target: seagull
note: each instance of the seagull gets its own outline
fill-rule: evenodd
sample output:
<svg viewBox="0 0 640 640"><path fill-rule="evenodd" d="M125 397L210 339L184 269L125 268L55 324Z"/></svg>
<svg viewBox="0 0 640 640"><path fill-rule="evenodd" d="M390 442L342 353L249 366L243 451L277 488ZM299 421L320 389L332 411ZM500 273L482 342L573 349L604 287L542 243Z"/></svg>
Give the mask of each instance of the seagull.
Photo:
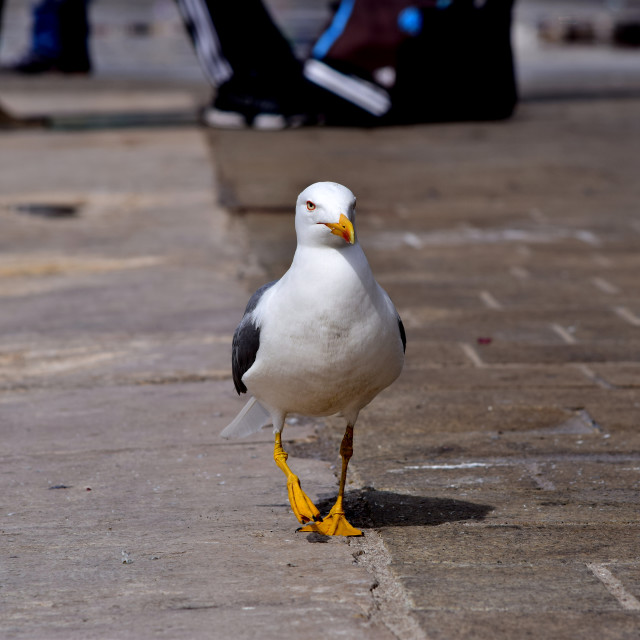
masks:
<svg viewBox="0 0 640 640"><path fill-rule="evenodd" d="M389 296L375 280L354 228L356 199L348 188L333 182L318 182L305 189L297 198L295 218L297 245L291 266L282 277L259 288L250 299L232 341L232 370L234 385L239 395L250 391L251 398L235 418L220 434L224 437L242 437L258 431L267 424L273 424L275 437L274 460L286 476L289 500L294 514L304 526L297 530L330 535L354 536L363 534L348 522L344 515L343 500L348 464L353 452L353 431L359 412L398 377L403 367L406 339L403 324ZM340 414L347 423L340 449L342 464L337 501L325 518L301 488L299 479L287 465L287 454L282 447L281 436L287 415L292 413L313 417Z"/></svg>

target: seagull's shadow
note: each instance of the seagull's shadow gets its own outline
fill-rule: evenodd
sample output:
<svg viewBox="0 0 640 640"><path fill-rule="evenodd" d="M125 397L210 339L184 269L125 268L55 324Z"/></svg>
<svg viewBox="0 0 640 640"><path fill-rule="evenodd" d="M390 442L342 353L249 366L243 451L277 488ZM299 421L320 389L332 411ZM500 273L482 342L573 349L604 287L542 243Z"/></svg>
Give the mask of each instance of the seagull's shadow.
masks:
<svg viewBox="0 0 640 640"><path fill-rule="evenodd" d="M458 500L400 494L366 487L360 490L347 492L344 499L345 511L349 520L354 527L375 528L398 526L435 526L450 522L470 520L483 520L495 507ZM317 505L322 514L326 514L333 505L335 498L318 500Z"/></svg>

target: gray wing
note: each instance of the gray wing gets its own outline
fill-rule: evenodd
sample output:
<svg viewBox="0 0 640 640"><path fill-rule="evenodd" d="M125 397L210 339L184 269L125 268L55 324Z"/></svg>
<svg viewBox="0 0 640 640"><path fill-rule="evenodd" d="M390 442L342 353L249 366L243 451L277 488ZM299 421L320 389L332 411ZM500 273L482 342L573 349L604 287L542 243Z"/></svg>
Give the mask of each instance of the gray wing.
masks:
<svg viewBox="0 0 640 640"><path fill-rule="evenodd" d="M242 377L255 361L257 352L259 348L260 328L254 324L250 316L251 312L255 309L263 294L277 282L277 279L262 286L253 294L248 303L243 317L234 334L232 344L232 375L237 394L246 393L247 388L242 381Z"/></svg>

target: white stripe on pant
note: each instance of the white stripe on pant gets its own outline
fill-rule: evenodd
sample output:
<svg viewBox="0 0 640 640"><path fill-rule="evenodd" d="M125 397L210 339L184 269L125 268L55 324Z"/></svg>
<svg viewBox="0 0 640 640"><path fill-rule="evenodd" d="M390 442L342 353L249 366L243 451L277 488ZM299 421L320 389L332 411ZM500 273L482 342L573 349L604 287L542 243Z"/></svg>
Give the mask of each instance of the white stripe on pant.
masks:
<svg viewBox="0 0 640 640"><path fill-rule="evenodd" d="M233 76L233 70L229 62L223 55L218 36L205 3L203 0L176 0L179 8L185 19L191 23L195 50L202 68L209 81L217 88Z"/></svg>

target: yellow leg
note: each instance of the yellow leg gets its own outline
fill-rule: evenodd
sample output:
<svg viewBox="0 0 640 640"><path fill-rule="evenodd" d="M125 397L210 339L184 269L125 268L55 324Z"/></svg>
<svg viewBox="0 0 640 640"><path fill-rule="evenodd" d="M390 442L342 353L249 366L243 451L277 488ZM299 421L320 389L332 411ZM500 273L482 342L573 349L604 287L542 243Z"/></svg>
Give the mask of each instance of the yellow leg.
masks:
<svg viewBox="0 0 640 640"><path fill-rule="evenodd" d="M321 519L320 513L316 507L306 494L301 489L299 478L291 471L286 462L288 455L284 450L281 443L281 433L276 433L275 438L274 459L279 468L284 472L287 477L287 486L290 504L295 515L302 524Z"/></svg>
<svg viewBox="0 0 640 640"><path fill-rule="evenodd" d="M345 487L348 464L353 452L353 426L348 424L340 448L340 452L342 459L342 467L340 479L338 496L336 502L326 517L320 522L313 522L306 526L299 529L299 531L306 532L314 532L326 535L359 536L362 535L362 531L353 527L345 517L343 507L343 499Z"/></svg>

